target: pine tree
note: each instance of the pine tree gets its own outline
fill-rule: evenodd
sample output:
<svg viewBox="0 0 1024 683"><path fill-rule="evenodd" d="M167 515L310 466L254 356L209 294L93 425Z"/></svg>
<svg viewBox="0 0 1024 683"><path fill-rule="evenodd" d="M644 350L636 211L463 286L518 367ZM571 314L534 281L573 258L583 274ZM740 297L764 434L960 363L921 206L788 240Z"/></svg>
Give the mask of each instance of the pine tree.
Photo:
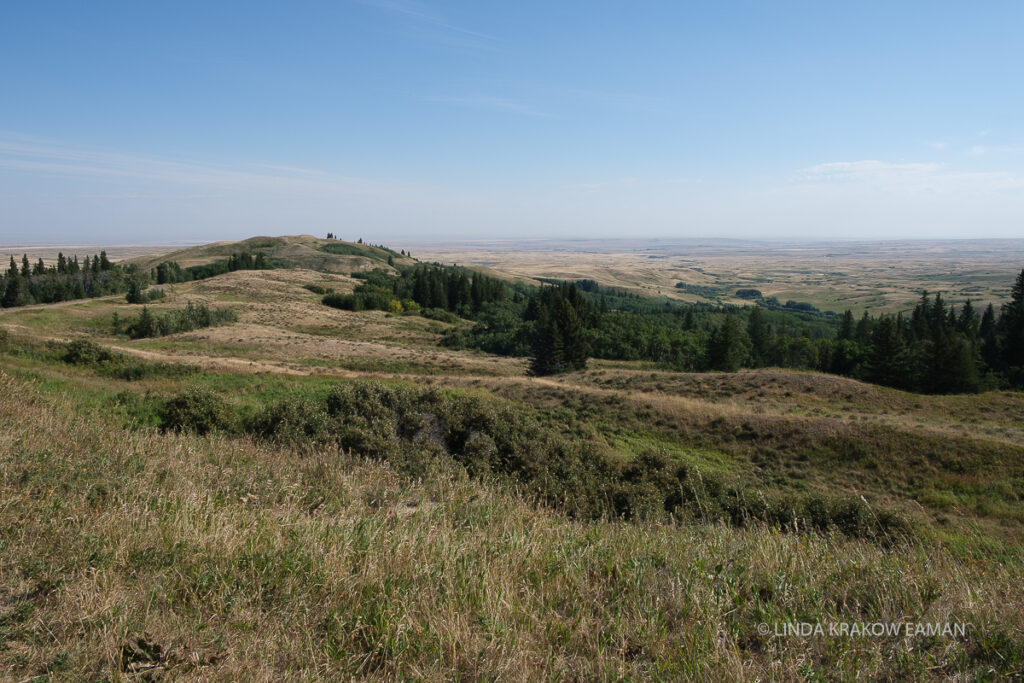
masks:
<svg viewBox="0 0 1024 683"><path fill-rule="evenodd" d="M854 321L852 311L848 309L844 312L841 322L837 338L841 340L852 340L854 337Z"/></svg>
<svg viewBox="0 0 1024 683"><path fill-rule="evenodd" d="M1007 370L1011 383L1015 386L1024 386L1024 269L1018 276L1012 289L1010 301L1003 305L997 326L1003 364Z"/></svg>
<svg viewBox="0 0 1024 683"><path fill-rule="evenodd" d="M998 342L997 324L993 306L990 302L982 315L978 334L981 345L981 358L991 372L998 372L1001 368L1002 360Z"/></svg>
<svg viewBox="0 0 1024 683"><path fill-rule="evenodd" d="M964 334L970 339L977 339L979 332L979 320L970 300L968 299L964 304L957 319L957 329Z"/></svg>
<svg viewBox="0 0 1024 683"><path fill-rule="evenodd" d="M748 352L747 347L747 341L741 324L734 315L730 314L713 331L707 346L707 364L711 369L729 372L737 371Z"/></svg>
<svg viewBox="0 0 1024 683"><path fill-rule="evenodd" d="M894 319L889 316L882 316L875 325L871 337L871 347L865 367L866 379L872 382L889 386L904 387L908 386L907 357L906 347Z"/></svg>
<svg viewBox="0 0 1024 683"><path fill-rule="evenodd" d="M542 306L539 312L533 346L533 356L530 367L530 373L538 376L558 373L564 369L564 364L562 363L561 332L555 319L547 306Z"/></svg>
<svg viewBox="0 0 1024 683"><path fill-rule="evenodd" d="M871 342L872 328L872 322L867 311L865 311L862 316L857 325L855 334L857 342L862 345L866 345Z"/></svg>
<svg viewBox="0 0 1024 683"><path fill-rule="evenodd" d="M566 367L571 370L581 370L585 368L587 359L587 349L585 341L582 320L576 309L568 299L563 299L560 306L561 312L560 324L562 339L563 360Z"/></svg>
<svg viewBox="0 0 1024 683"><path fill-rule="evenodd" d="M753 362L753 367L761 367L764 363L767 352L768 340L768 331L762 315L760 307L755 305L751 310L749 314L747 328L747 334L751 344L751 355Z"/></svg>

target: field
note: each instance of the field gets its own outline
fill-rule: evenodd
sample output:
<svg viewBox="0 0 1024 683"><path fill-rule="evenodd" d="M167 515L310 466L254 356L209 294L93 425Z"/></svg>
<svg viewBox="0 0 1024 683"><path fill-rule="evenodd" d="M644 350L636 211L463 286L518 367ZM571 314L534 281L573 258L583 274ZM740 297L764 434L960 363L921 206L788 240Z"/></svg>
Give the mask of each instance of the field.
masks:
<svg viewBox="0 0 1024 683"><path fill-rule="evenodd" d="M1006 300L1010 284L1024 262L1024 240L793 243L713 240L599 240L465 243L457 244L413 244L417 259L484 267L523 278L590 279L653 296L661 295L688 301L717 301L740 304L749 303L735 297L736 289L754 288L783 302L791 300L809 303L822 310L892 312L911 309L923 290L942 292L947 300L958 303L970 299L976 304ZM675 287L681 282L694 287L689 291Z"/></svg>
<svg viewBox="0 0 1024 683"><path fill-rule="evenodd" d="M155 338L129 340L112 325L141 311L119 296L0 313L0 677L12 680L178 678L209 680L409 679L518 680L996 679L1024 675L1024 553L1024 395L1010 391L958 396L921 396L825 374L769 369L724 373L680 373L641 363L592 361L585 371L545 378L527 377L527 360L439 347L445 330L473 323L325 307L308 286L352 292L351 272L291 269L234 272L170 286L152 311L180 308L189 302L234 309L237 323ZM751 246L656 252L603 244L568 261L563 252L497 245L412 250L418 259L477 265L510 278L585 277L647 293L678 295L677 280L729 289L745 286L826 308L844 302L902 308L921 286L996 301L1024 261L1015 243L949 251L888 245L885 253L832 245L831 257L777 251L757 259ZM964 635L776 636L786 624L880 623L966 624ZM214 430L168 431L171 404L208 411ZM94 343L115 355L102 361L68 353L74 340ZM180 254L181 261L220 258L237 246ZM147 268L160 259L133 254Z"/></svg>

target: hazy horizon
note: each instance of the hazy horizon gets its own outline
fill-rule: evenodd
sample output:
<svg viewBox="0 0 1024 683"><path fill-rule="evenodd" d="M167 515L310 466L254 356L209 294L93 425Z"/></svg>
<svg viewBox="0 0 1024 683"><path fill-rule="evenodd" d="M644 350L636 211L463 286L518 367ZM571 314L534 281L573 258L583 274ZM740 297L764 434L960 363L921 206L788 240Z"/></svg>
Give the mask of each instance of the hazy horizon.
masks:
<svg viewBox="0 0 1024 683"><path fill-rule="evenodd" d="M1018 34L1024 6L1004 1L979 7L919 3L776 7L742 1L705 7L663 3L629 7L579 2L493 6L476 3L366 0L327 5L105 3L98 7L62 1L10 7L0 33L0 69L6 94L0 110L0 244L181 244L302 233L384 242L607 238L677 239L838 240L1016 238L1024 233L1024 93L1005 78L1024 57Z"/></svg>

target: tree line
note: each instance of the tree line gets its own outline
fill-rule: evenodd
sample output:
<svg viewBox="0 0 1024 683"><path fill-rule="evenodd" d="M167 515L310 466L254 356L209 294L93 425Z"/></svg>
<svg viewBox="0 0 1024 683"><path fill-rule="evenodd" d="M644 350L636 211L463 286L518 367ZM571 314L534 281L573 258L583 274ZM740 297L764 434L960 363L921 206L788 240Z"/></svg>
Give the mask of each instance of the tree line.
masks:
<svg viewBox="0 0 1024 683"><path fill-rule="evenodd" d="M171 261L162 262L150 271L150 278L158 284L170 284L205 279L218 275L239 270L256 270L271 269L281 267L281 263L271 259L261 252L254 254L244 252L233 253L227 258L214 261L210 263L182 268L177 262Z"/></svg>
<svg viewBox="0 0 1024 683"><path fill-rule="evenodd" d="M420 265L413 268L405 268L396 276L380 271L354 273L353 277L363 280L351 294L327 294L322 301L325 305L347 310L382 310L398 313L425 310L437 310L450 312L465 318L472 318L486 304L502 300L506 294L504 285L497 279L460 268L431 265Z"/></svg>
<svg viewBox="0 0 1024 683"><path fill-rule="evenodd" d="M588 357L618 360L646 360L679 370L699 371L708 370L734 371L742 367L782 367L819 370L922 393L960 393L995 388L1024 388L1024 270L1012 288L1010 300L997 310L991 303L980 314L969 300L960 306L947 305L940 294L924 294L908 317L902 314L873 316L867 312L857 321L849 310L835 318L758 306L743 308L700 304L682 305L644 300L587 281L547 286L524 296L518 294L483 305L470 316L477 323L471 328L451 329L441 343L454 348L475 348L498 354L530 357L533 374L548 374L584 368Z"/></svg>
<svg viewBox="0 0 1024 683"><path fill-rule="evenodd" d="M91 257L87 256L80 263L77 256L67 257L59 252L57 261L48 267L40 257L33 265L24 253L19 266L11 255L8 270L0 275L0 305L6 308L35 304L42 304L122 293L126 289L125 274L130 271L109 261L105 250Z"/></svg>

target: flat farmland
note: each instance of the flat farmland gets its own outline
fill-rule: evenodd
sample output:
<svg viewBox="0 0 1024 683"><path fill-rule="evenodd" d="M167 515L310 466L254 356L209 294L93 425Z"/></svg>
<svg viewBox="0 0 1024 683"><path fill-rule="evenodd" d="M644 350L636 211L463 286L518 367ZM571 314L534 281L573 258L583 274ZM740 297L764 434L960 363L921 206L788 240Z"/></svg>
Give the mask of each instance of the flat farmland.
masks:
<svg viewBox="0 0 1024 683"><path fill-rule="evenodd" d="M465 242L458 244L428 243L411 245L417 259L481 268L528 280L590 278L607 285L625 288L647 295L661 295L687 301L745 303L735 296L737 289L759 289L764 296L810 303L822 310L892 312L911 309L923 290L942 293L949 302L997 303L1006 300L1014 277L1024 264L1024 240L970 240L854 242L760 242L733 240L663 240L555 240Z"/></svg>

